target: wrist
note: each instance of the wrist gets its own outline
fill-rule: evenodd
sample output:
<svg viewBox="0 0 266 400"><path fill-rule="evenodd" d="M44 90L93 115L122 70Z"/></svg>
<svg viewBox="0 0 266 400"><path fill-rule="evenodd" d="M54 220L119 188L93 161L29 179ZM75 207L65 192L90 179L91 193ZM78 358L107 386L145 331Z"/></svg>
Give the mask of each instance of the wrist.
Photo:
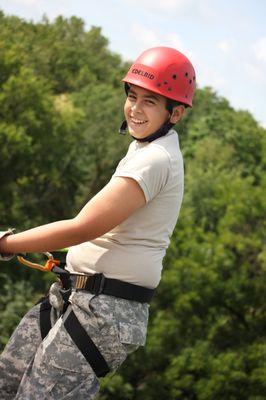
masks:
<svg viewBox="0 0 266 400"><path fill-rule="evenodd" d="M11 228L6 231L0 231L0 260L7 261L13 258L14 254L8 253L4 250L3 246L1 246L1 241L3 245L3 242L4 238L9 235L13 234L14 229L11 229Z"/></svg>

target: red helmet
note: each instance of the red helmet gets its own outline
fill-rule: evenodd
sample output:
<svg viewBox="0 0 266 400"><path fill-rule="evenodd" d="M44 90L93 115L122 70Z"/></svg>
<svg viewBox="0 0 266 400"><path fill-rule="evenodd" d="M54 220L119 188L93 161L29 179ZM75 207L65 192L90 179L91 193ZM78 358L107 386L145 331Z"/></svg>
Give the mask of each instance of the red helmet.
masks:
<svg viewBox="0 0 266 400"><path fill-rule="evenodd" d="M186 56L173 48L165 47L155 47L144 51L130 68L123 80L125 83L133 84L156 93L168 98L185 104L191 107L196 84L195 72L193 66Z"/></svg>

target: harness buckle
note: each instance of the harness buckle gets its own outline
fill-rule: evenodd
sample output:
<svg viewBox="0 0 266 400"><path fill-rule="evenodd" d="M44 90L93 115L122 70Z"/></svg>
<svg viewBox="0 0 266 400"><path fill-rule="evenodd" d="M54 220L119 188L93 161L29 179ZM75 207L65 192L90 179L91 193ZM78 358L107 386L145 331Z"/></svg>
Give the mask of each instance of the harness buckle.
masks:
<svg viewBox="0 0 266 400"><path fill-rule="evenodd" d="M101 294L104 288L105 283L106 279L104 275L101 273L97 273L88 279L88 283L89 289L92 293L97 295Z"/></svg>

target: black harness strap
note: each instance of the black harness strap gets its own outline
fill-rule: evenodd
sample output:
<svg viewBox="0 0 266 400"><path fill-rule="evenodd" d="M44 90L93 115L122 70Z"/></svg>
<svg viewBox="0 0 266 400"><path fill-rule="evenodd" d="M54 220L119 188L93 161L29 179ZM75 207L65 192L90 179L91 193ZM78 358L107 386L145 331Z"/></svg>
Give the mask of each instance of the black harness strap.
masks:
<svg viewBox="0 0 266 400"><path fill-rule="evenodd" d="M51 328L51 320L50 315L52 306L51 306L49 302L49 298L47 297L42 302L40 308L40 315L39 320L40 324L40 328L42 340L46 337Z"/></svg>
<svg viewBox="0 0 266 400"><path fill-rule="evenodd" d="M70 313L67 317L64 323L65 328L75 344L81 352L88 362L95 373L97 377L102 377L106 375L110 370L104 358L94 343L80 323L72 309Z"/></svg>
<svg viewBox="0 0 266 400"><path fill-rule="evenodd" d="M136 301L143 303L149 303L156 289L151 289L115 279L107 278L101 273L97 273L91 276L87 275L82 275L70 274L71 286L77 290L85 290L97 295L100 294L104 294L113 296L129 300Z"/></svg>

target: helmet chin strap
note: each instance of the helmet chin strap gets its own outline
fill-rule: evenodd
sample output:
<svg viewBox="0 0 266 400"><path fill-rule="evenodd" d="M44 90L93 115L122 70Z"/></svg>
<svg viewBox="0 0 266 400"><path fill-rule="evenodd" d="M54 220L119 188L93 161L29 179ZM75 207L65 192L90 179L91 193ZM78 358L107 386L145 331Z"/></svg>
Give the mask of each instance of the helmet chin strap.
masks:
<svg viewBox="0 0 266 400"><path fill-rule="evenodd" d="M159 138L160 137L165 136L174 125L174 124L170 122L170 116L169 118L158 130L151 134L143 138L137 138L132 135L131 134L132 138L133 138L139 142L151 142ZM126 134L127 126L127 122L124 120L119 130L119 133L124 135Z"/></svg>
<svg viewBox="0 0 266 400"><path fill-rule="evenodd" d="M124 120L121 125L119 129L119 133L123 135L126 135L127 126L127 122L128 121Z"/></svg>

